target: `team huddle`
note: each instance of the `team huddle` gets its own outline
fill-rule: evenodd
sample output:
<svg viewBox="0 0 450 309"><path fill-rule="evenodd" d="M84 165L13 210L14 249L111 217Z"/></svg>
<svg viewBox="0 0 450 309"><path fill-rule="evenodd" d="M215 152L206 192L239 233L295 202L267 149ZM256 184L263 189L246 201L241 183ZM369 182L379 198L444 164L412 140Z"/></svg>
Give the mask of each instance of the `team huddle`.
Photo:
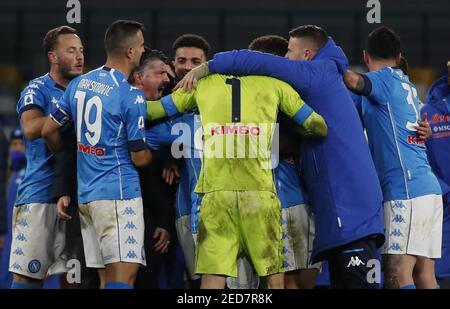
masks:
<svg viewBox="0 0 450 309"><path fill-rule="evenodd" d="M432 131L414 86L408 79L407 68L402 67L400 39L394 31L383 26L369 33L364 58L369 72L361 74L348 70L348 60L343 51L322 28L310 24L290 30L289 40L273 35L258 37L244 50L217 53L207 62L210 45L202 36L187 34L174 41L175 60L171 62L162 52L145 47L143 25L135 21L118 20L108 27L104 40L107 59L105 65L83 74L83 44L73 28L63 26L50 30L44 38L44 48L50 63L50 73L31 81L21 94L17 109L24 136L27 167L15 201L9 270L13 273L12 288L40 288L46 275L67 272L67 249L72 245L65 226L71 222L81 230L85 267L98 270L101 289L134 288L139 270L154 265L148 262L150 248L161 253L168 252L172 238L176 237L184 256L187 286L206 288L314 288L323 263L327 262L331 288L380 288L380 283L369 279L370 261L381 260L385 288L436 288L435 259L441 258L444 202L449 189L429 161ZM167 178L179 178L174 196L176 236L170 235L150 214L151 230L147 219L147 204L159 204L162 212L174 206L147 195L146 169L158 160L170 161L170 168L163 168ZM73 182L57 181L57 161L68 157L74 155ZM70 202L78 205L76 218L67 211ZM55 193L54 183L63 188ZM66 190L76 191L73 197Z"/></svg>

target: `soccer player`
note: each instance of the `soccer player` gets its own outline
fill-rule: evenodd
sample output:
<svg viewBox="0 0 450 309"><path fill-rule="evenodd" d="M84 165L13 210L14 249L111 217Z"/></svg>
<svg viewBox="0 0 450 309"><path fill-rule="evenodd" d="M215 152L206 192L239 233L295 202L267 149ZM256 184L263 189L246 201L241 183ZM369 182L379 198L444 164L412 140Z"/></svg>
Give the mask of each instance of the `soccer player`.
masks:
<svg viewBox="0 0 450 309"><path fill-rule="evenodd" d="M435 81L428 92L426 99L426 104L422 107L421 112L426 114L432 129L433 134L430 138L426 140L427 153L430 164L441 186L443 195L444 213L442 240L442 258L436 260L435 271L438 282L441 288L449 288L450 276L450 171L449 167L450 157L450 61L448 64L448 74Z"/></svg>
<svg viewBox="0 0 450 309"><path fill-rule="evenodd" d="M58 129L73 120L77 131L78 153L77 157L78 197L80 205L80 220L87 267L105 268L105 288L132 288L139 265L145 265L144 246L144 228L141 192L138 174L133 165L144 166L150 162L151 154L145 143L145 99L143 93L129 84L127 80L133 69L137 67L144 49L143 25L135 21L119 20L112 23L107 29L104 40L107 57L106 64L73 80L44 125L43 135L51 149L58 150L61 141Z"/></svg>
<svg viewBox="0 0 450 309"><path fill-rule="evenodd" d="M176 228L178 239L184 255L187 275L189 279L185 284L191 288L199 287L199 276L195 274L195 265L196 239L198 223L198 214L202 199L200 195L194 192L201 169L201 152L202 144L198 139L201 134L201 128L200 117L197 111L191 111L186 113L174 116L163 122L151 127L147 132L147 142L151 148L157 150L163 145L172 144L172 149L182 146L182 155L185 164L181 167L179 183L176 194ZM206 61L210 50L209 44L203 37L193 34L185 34L176 39L173 45L173 51L175 55L174 66L176 77L180 79L193 67ZM256 288L259 283L259 279L245 257L238 258L238 278L227 277L226 282L228 288Z"/></svg>
<svg viewBox="0 0 450 309"><path fill-rule="evenodd" d="M246 253L259 276L267 277L267 288L280 288L284 287L282 267L281 209L272 178L270 150L271 146L273 125L279 108L303 126L308 134L313 135L326 136L327 128L324 120L303 102L300 97L289 85L272 78L257 76L237 77L214 74L200 81L196 90L189 93L179 90L157 102L149 102L147 115L153 119L198 107L200 113L203 130L204 148L201 171L195 192L204 194L199 214L198 243L196 266L196 273L202 274L202 288L223 288L225 284L225 276L237 277L236 259L240 255Z"/></svg>
<svg viewBox="0 0 450 309"><path fill-rule="evenodd" d="M363 75L349 71L344 76L345 84L353 91L364 96L362 100L362 114L372 155L383 192L386 241L382 248L386 288L437 288L434 272L434 259L441 257L442 217L442 198L439 184L428 162L423 138L418 132L420 117L419 113L420 109L416 88L398 66L400 62L400 39L396 33L387 27L380 27L371 32L368 37L364 60L370 72Z"/></svg>
<svg viewBox="0 0 450 309"><path fill-rule="evenodd" d="M201 199L194 191L198 178L201 165L200 155L194 145L193 139L188 141L187 136L183 144L185 155L185 164L180 169L180 178L176 196L176 219L175 223L178 240L184 254L186 270L186 274L189 280L185 284L192 288L199 287L199 276L195 274L195 236L196 232L198 207L200 207ZM207 61L211 46L204 37L194 34L184 34L175 39L172 46L172 50L174 54L174 58L173 62L176 78L180 80L193 68ZM164 125L156 127L149 131L150 139L156 134L163 136L160 132L162 129L166 134L171 132L171 128L175 125L181 126L186 125L190 128L191 134L195 134L199 121L194 118L198 116L198 112L190 111L190 112L172 119ZM170 135L171 143L176 139L177 135Z"/></svg>
<svg viewBox="0 0 450 309"><path fill-rule="evenodd" d="M189 71L203 63L207 62L207 58L211 48L208 42L201 36L194 34L185 34L178 37L174 42L172 46L172 50L174 53L174 58L173 63L175 71L176 77L181 80Z"/></svg>
<svg viewBox="0 0 450 309"><path fill-rule="evenodd" d="M311 265L310 258L314 236L314 225L311 208L307 203L307 200L304 187L299 176L299 162L298 162L300 142L299 135L295 130L296 124L293 120L289 119L285 114L281 113L278 118L280 126L280 135L279 139L280 149L280 162L274 172L276 192L282 207L282 229L283 229L285 284L285 288L314 288L317 275L321 267L321 262ZM274 35L266 35L255 39L250 43L249 49L281 56L286 55L288 48L288 41L284 38Z"/></svg>
<svg viewBox="0 0 450 309"><path fill-rule="evenodd" d="M285 81L292 85L317 112L324 117L329 127L328 136L321 141L313 140L305 141L302 146L301 167L307 193L314 213L315 233L312 256L312 263L328 259L332 288L376 288L378 285L368 283L367 276L369 269L366 265L369 260L376 258L376 248L384 243L382 201L382 195L375 169L357 112L345 86L342 82L342 77L348 66L347 58L343 52L326 33L322 28L310 24L293 29L290 33L287 59L257 52L243 50L216 54L207 65L196 68L186 79L187 84L193 84L195 77L201 77L210 72L215 73L245 75L251 74L271 76Z"/></svg>
<svg viewBox="0 0 450 309"><path fill-rule="evenodd" d="M41 131L48 115L59 98L63 95L65 88L73 78L81 74L84 62L83 51L83 46L74 28L63 26L51 30L45 35L43 47L50 63L50 72L31 81L21 93L17 108L25 142L25 152L27 163L25 175L23 181L19 186L13 217L13 222L19 223L13 225L13 233L10 262L10 271L14 273L11 288L39 288L44 278L52 265L56 267L51 270L52 274L66 271L65 266L61 268L56 263L63 252L65 239L64 222L58 219L55 199L52 193L53 177L53 155L48 149L41 137Z"/></svg>

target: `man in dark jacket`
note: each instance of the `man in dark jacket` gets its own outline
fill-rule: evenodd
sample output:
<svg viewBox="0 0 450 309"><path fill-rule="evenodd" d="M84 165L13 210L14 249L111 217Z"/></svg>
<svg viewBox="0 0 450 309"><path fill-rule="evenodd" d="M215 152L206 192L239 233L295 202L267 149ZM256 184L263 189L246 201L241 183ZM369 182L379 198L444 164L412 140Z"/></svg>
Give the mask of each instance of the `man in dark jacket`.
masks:
<svg viewBox="0 0 450 309"><path fill-rule="evenodd" d="M144 241L146 254L148 262L148 266L139 270L136 280L135 288L159 288L159 274L164 268L164 263L168 258L167 253L169 250L171 235L175 235L174 226L174 218L175 214L174 207L175 187L166 183L161 176L163 172L165 161L161 156L155 154L152 162L149 166L138 169L141 186L144 209L145 235ZM131 81L133 85L141 89L147 98L158 99L169 82L169 78L166 69L166 56L159 51L146 48L144 53L142 54L139 67L132 77Z"/></svg>
<svg viewBox="0 0 450 309"><path fill-rule="evenodd" d="M428 158L433 171L438 179L442 190L444 206L442 245L442 258L436 260L435 269L435 274L441 287L450 287L450 164L449 166L450 158L450 61L448 64L448 75L440 77L431 87L426 98L426 103L420 111L425 112L432 129L432 135L426 142Z"/></svg>

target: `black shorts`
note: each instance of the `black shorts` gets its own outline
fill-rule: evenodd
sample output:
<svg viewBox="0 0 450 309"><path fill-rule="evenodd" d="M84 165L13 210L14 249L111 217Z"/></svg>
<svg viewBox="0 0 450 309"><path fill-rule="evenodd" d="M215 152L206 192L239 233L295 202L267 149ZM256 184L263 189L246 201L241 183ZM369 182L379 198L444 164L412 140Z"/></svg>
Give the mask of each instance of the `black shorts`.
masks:
<svg viewBox="0 0 450 309"><path fill-rule="evenodd" d="M330 252L328 261L329 263L329 268L331 288L338 289L375 289L379 288L379 283L373 282L371 274L368 274L370 270L374 271L369 261L377 258L376 249L376 241L372 238L364 238L334 249Z"/></svg>

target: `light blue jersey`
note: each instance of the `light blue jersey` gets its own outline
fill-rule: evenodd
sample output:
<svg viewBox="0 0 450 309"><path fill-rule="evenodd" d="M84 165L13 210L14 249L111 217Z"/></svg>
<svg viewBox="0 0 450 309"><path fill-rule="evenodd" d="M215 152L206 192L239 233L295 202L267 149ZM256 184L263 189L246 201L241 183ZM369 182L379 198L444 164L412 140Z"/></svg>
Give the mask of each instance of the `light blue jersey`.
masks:
<svg viewBox="0 0 450 309"><path fill-rule="evenodd" d="M146 134L148 146L156 151L163 145L171 145L172 153L178 158L184 157L185 164L180 171L180 179L176 194L176 218L191 214L191 228L194 233L196 231L197 223L198 210L201 204L201 195L194 192L200 172L201 166L201 153L202 136L200 116L193 112L189 112L170 119L155 126L149 129ZM194 141L197 137L197 143Z"/></svg>
<svg viewBox="0 0 450 309"><path fill-rule="evenodd" d="M54 197L52 192L53 178L53 154L48 148L43 138L38 138L32 141L24 137L25 145L25 152L27 164L24 178L18 189L18 194L15 205L19 205L31 203L49 203L54 202ZM44 116L48 115L65 91L65 88L59 85L51 78L48 73L31 81L28 85L21 93L17 108L18 113L20 118L23 112L32 109L40 110Z"/></svg>
<svg viewBox="0 0 450 309"><path fill-rule="evenodd" d="M277 167L274 171L275 184L277 195L280 200L282 208L288 208L306 203L305 192L303 187L299 176L298 169L293 159L285 159L280 161Z"/></svg>
<svg viewBox="0 0 450 309"><path fill-rule="evenodd" d="M78 147L77 163L78 191L79 202L83 204L98 200L121 200L141 197L141 192L138 174L132 163L130 151L140 151L146 148L145 139L145 132L146 102L142 92L128 83L125 75L118 71L104 66L78 77L70 83L66 92L59 102L51 117L62 126L72 118L76 128Z"/></svg>
<svg viewBox="0 0 450 309"><path fill-rule="evenodd" d="M383 192L384 201L411 199L420 196L431 194L442 194L438 182L430 167L427 157L424 143L418 139L417 130L420 113L419 101L415 87L401 70L387 67L376 71L364 74L368 79L368 86L361 102L363 120L367 133L369 145Z"/></svg>

